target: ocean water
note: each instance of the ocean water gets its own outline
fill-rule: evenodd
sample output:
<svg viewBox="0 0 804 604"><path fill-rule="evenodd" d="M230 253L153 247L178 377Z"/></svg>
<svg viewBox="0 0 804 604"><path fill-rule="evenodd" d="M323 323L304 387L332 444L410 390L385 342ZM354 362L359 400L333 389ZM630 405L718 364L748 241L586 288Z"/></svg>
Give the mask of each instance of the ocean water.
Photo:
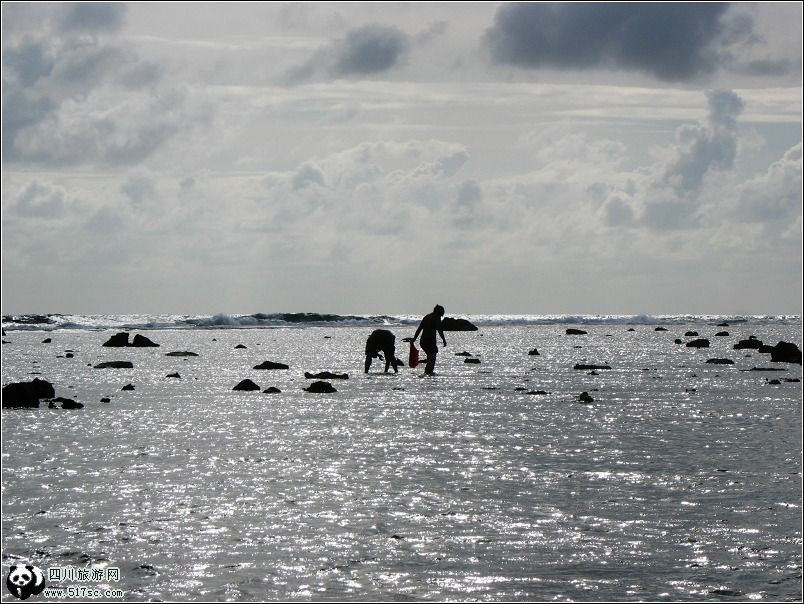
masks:
<svg viewBox="0 0 804 604"><path fill-rule="evenodd" d="M396 335L400 358L407 359L405 338L416 328L413 317L293 318L292 325L274 315L253 317L51 317L4 319L3 384L40 377L54 383L56 394L83 402L84 409L2 410L2 549L4 566L23 560L43 568L119 569L119 580L82 584L121 590L124 601L279 600L801 601L802 389L801 366L771 363L769 355L731 347L751 334L772 345L781 340L802 344L800 317L733 317L730 327L716 327L722 317L477 317L478 332L449 332L432 377L422 376L422 367L384 375L377 360L368 375L363 374L363 348L371 329L386 324ZM161 345L157 348L105 348L101 346L119 327L152 327L137 331ZM348 372L349 380L332 380L336 394L311 394L304 371ZM673 343L691 329L710 340L710 349L695 349ZM231 391L244 377L281 394ZM132 360L134 369L96 369L91 366L106 360ZM290 370L253 370L265 359L290 365ZM596 375L572 368L578 363L610 365ZM730 358L735 365L707 365L709 358ZM198 357L166 357L170 351L194 351ZM564 335L573 322L589 335ZM75 587L76 581L50 581L49 586ZM595 402L580 404L579 393L587 392ZM463 350L481 363L465 364ZM4 587L3 601L14 600Z"/></svg>

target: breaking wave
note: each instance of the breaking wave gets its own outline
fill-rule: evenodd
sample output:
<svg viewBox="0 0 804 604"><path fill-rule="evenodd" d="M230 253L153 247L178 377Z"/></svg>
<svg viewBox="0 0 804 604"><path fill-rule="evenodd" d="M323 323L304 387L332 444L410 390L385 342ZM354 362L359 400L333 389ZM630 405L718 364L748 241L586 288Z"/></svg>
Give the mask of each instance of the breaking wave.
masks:
<svg viewBox="0 0 804 604"><path fill-rule="evenodd" d="M349 315L303 312L286 313L225 314L205 315L99 315L31 314L2 316L3 331L25 331L133 329L146 330L175 329L192 329L275 328L279 327L352 326L380 327L417 324L422 315ZM571 314L544 315L486 314L455 314L453 318L464 318L478 326L577 325L659 325L764 323L799 324L800 315L647 315L593 315Z"/></svg>

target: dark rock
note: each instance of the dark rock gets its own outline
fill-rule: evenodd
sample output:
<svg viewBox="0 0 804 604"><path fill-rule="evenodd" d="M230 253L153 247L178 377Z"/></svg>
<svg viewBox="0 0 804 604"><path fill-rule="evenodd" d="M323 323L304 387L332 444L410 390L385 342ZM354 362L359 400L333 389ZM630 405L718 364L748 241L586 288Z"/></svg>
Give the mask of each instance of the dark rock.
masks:
<svg viewBox="0 0 804 604"><path fill-rule="evenodd" d="M777 372L788 371L784 368L772 367L754 367L747 370L740 370L742 371L746 371L767 372Z"/></svg>
<svg viewBox="0 0 804 604"><path fill-rule="evenodd" d="M234 391L253 391L260 390L259 386L249 379L244 379L235 386L233 388Z"/></svg>
<svg viewBox="0 0 804 604"><path fill-rule="evenodd" d="M473 354L466 351L464 351L462 352L455 353L455 356L468 357L474 356L472 355Z"/></svg>
<svg viewBox="0 0 804 604"><path fill-rule="evenodd" d="M583 364L576 364L572 369L579 370L609 370L612 368L608 365Z"/></svg>
<svg viewBox="0 0 804 604"><path fill-rule="evenodd" d="M771 362L782 362L802 365L802 353L796 344L780 341L771 353Z"/></svg>
<svg viewBox="0 0 804 604"><path fill-rule="evenodd" d="M525 394L532 395L549 395L549 392L548 392L541 390L531 390L533 391L529 391Z"/></svg>
<svg viewBox="0 0 804 604"><path fill-rule="evenodd" d="M74 354L72 353L66 353L65 356L65 358L74 358Z"/></svg>
<svg viewBox="0 0 804 604"><path fill-rule="evenodd" d="M303 389L306 391L312 393L334 393L338 391L328 382L324 381L317 381L312 383L309 387Z"/></svg>
<svg viewBox="0 0 804 604"><path fill-rule="evenodd" d="M281 393L281 390L276 387L269 387L262 392L265 393L273 394L277 393Z"/></svg>
<svg viewBox="0 0 804 604"><path fill-rule="evenodd" d="M706 361L707 364L728 365L732 365L735 363L731 360L726 358L711 358Z"/></svg>
<svg viewBox="0 0 804 604"><path fill-rule="evenodd" d="M111 399L107 397L104 397L100 399L101 404L102 403L110 403L111 401Z"/></svg>
<svg viewBox="0 0 804 604"><path fill-rule="evenodd" d="M767 383L769 385L780 385L781 383L779 379L770 379L772 380L768 380Z"/></svg>
<svg viewBox="0 0 804 604"><path fill-rule="evenodd" d="M37 378L30 382L24 382L10 383L2 388L2 408L36 408L40 405L38 400L52 398L56 395L52 384L44 380Z"/></svg>
<svg viewBox="0 0 804 604"><path fill-rule="evenodd" d="M675 344L679 344L679 345L684 343L683 340L679 339L675 339L674 342Z"/></svg>
<svg viewBox="0 0 804 604"><path fill-rule="evenodd" d="M587 332L583 330L574 328L567 328L565 332L566 335L587 335Z"/></svg>
<svg viewBox="0 0 804 604"><path fill-rule="evenodd" d="M594 399L587 393L589 392L582 392L579 396L579 402L586 404L594 402Z"/></svg>
<svg viewBox="0 0 804 604"><path fill-rule="evenodd" d="M745 349L759 349L763 345L762 341L757 339L753 336L751 336L746 340L741 340L732 347L736 350Z"/></svg>
<svg viewBox="0 0 804 604"><path fill-rule="evenodd" d="M516 387L514 390L518 392L523 392L527 390L527 388L521 387Z"/></svg>
<svg viewBox="0 0 804 604"><path fill-rule="evenodd" d="M540 356L540 354L536 347L528 352L528 354L531 356Z"/></svg>
<svg viewBox="0 0 804 604"><path fill-rule="evenodd" d="M176 357L195 357L199 356L198 354L193 352L187 351L176 351L165 354L165 356Z"/></svg>
<svg viewBox="0 0 804 604"><path fill-rule="evenodd" d="M771 354L774 350L775 347L763 343L757 350L757 352L767 354Z"/></svg>
<svg viewBox="0 0 804 604"><path fill-rule="evenodd" d="M633 332L636 330L634 328L630 328L626 331Z"/></svg>
<svg viewBox="0 0 804 604"><path fill-rule="evenodd" d="M307 379L317 379L321 380L334 379L349 379L349 375L345 373L341 374L334 373L327 371L314 374L309 372L304 372L304 377Z"/></svg>
<svg viewBox="0 0 804 604"><path fill-rule="evenodd" d="M134 367L133 363L129 361L111 361L99 363L93 367L99 369L108 368L114 368L125 369Z"/></svg>
<svg viewBox="0 0 804 604"><path fill-rule="evenodd" d="M72 399L60 397L49 400L48 408L75 409L80 409L84 407L84 405Z"/></svg>
<svg viewBox="0 0 804 604"><path fill-rule="evenodd" d="M697 331L688 331L684 333L685 337L695 337L699 335Z"/></svg>
<svg viewBox="0 0 804 604"><path fill-rule="evenodd" d="M234 347L236 349L244 349L248 348L246 346L242 344L239 344Z"/></svg>
<svg viewBox="0 0 804 604"><path fill-rule="evenodd" d="M654 331L658 332L662 331L661 332L669 331L665 328L660 326L661 327L656 327Z"/></svg>
<svg viewBox="0 0 804 604"><path fill-rule="evenodd" d="M129 334L125 332L120 332L110 337L102 346L105 347L125 347L129 346Z"/></svg>
<svg viewBox="0 0 804 604"><path fill-rule="evenodd" d="M693 340L687 343L685 347L700 348L708 348L710 345L709 339L699 339Z"/></svg>
<svg viewBox="0 0 804 604"><path fill-rule="evenodd" d="M133 391L135 390L135 386L133 384L129 383L121 388L121 391Z"/></svg>
<svg viewBox="0 0 804 604"><path fill-rule="evenodd" d="M277 363L269 361L266 361L262 363L253 367L254 369L261 370L283 370L290 369L288 365L281 363Z"/></svg>
<svg viewBox="0 0 804 604"><path fill-rule="evenodd" d="M801 379L797 378L783 378L782 381L788 383L799 383Z"/></svg>
<svg viewBox="0 0 804 604"><path fill-rule="evenodd" d="M166 375L166 378L181 378L180 374L177 372L174 373Z"/></svg>
<svg viewBox="0 0 804 604"><path fill-rule="evenodd" d="M727 322L722 322L715 325L718 327L728 327L729 325L729 323Z"/></svg>
<svg viewBox="0 0 804 604"><path fill-rule="evenodd" d="M715 334L716 337L727 337L730 335L728 331L720 331Z"/></svg>
<svg viewBox="0 0 804 604"><path fill-rule="evenodd" d="M132 347L159 347L160 345L155 343L148 338L139 334L136 334L133 339L130 345Z"/></svg>
<svg viewBox="0 0 804 604"><path fill-rule="evenodd" d="M45 338L41 343L45 344L52 343L52 339L50 338Z"/></svg>
<svg viewBox="0 0 804 604"><path fill-rule="evenodd" d="M479 328L467 320L462 318L443 317L441 321L441 326L443 331L477 331Z"/></svg>
<svg viewBox="0 0 804 604"><path fill-rule="evenodd" d="M738 597L744 595L744 593L738 590L724 589L718 589L710 590L709 593L711 594L732 597Z"/></svg>
<svg viewBox="0 0 804 604"><path fill-rule="evenodd" d="M470 364L481 364L481 363L480 359L474 358L465 358L463 363Z"/></svg>

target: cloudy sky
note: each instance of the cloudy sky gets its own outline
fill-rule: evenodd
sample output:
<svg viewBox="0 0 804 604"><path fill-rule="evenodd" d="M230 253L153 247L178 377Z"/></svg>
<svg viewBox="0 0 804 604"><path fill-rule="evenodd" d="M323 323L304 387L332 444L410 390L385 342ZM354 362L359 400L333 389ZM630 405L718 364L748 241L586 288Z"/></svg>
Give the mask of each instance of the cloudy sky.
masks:
<svg viewBox="0 0 804 604"><path fill-rule="evenodd" d="M2 3L2 313L235 313L297 311L422 314L440 302L452 313L800 313L802 278L802 11L800 3L723 4L271 3L118 3Z"/></svg>

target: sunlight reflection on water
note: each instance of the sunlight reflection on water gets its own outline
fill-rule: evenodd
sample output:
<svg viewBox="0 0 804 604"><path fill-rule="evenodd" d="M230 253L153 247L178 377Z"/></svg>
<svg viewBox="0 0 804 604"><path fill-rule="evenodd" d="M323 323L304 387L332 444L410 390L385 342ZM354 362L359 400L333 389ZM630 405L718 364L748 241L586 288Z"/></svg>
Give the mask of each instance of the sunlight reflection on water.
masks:
<svg viewBox="0 0 804 604"><path fill-rule="evenodd" d="M81 411L3 412L3 560L22 557L43 566L118 564L128 599L379 599L582 600L709 599L721 587L755 600L800 598L800 473L801 391L795 383L770 391L764 377L738 370L762 362L729 350L696 351L672 345L673 332L659 337L648 328L607 338L615 326L593 327L584 340L568 339L557 326L487 328L480 334L452 334L432 380L404 368L399 375L361 374L365 328L156 332L162 349L114 351L99 347L109 334L88 332L51 334L58 345L79 351L71 363L40 352L37 334L14 334L14 343L3 347L4 381L29 379L32 359L61 395L73 396L88 405ZM349 371L333 395L307 395L302 371ZM279 395L230 391L244 377L282 389ZM86 365L118 357L135 359L134 370L96 370ZM613 368L596 376L571 368L576 362L609 363ZM290 363L289 371L255 371L250 368L266 359ZM705 366L706 357L731 355L740 365L734 368ZM470 349L483 363L472 367L450 353ZM195 350L201 356L188 359L165 358L167 350ZM594 405L578 403L582 390L594 396ZM137 386L133 392L119 391L129 381ZM797 365L785 375L801 377ZM526 354L536 344L540 357ZM176 370L181 380L164 378Z"/></svg>

